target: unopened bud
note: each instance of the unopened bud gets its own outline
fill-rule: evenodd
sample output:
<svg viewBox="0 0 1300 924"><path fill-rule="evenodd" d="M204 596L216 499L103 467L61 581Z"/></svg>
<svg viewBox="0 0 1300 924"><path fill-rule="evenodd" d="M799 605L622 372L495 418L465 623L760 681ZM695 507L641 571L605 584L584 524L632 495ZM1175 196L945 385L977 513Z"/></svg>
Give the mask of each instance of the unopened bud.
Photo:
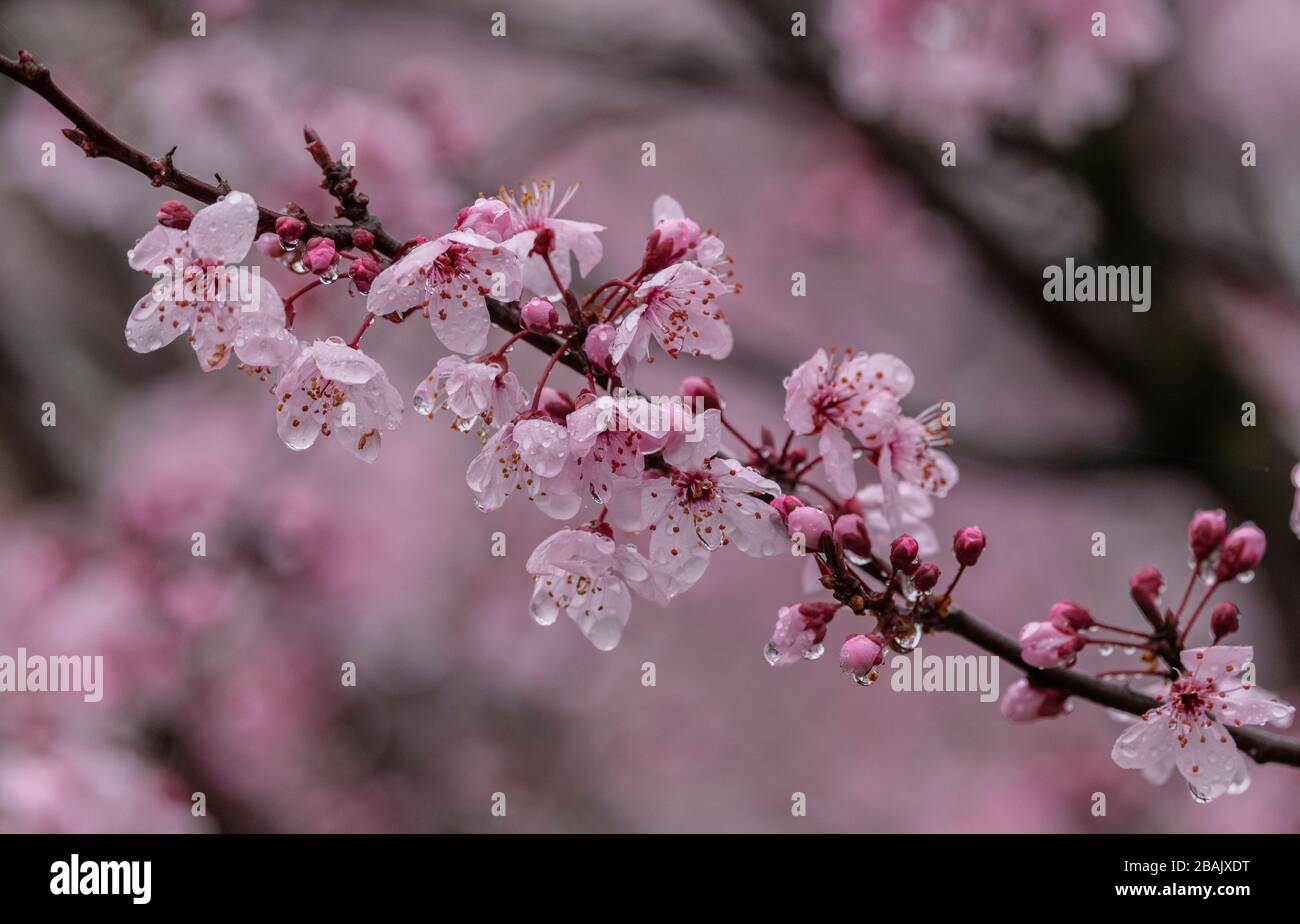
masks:
<svg viewBox="0 0 1300 924"><path fill-rule="evenodd" d="M1218 604L1212 610L1210 623L1215 645L1224 637L1238 631L1240 624L1240 613L1238 607L1231 602L1226 601Z"/></svg>
<svg viewBox="0 0 1300 924"><path fill-rule="evenodd" d="M836 544L849 553L864 558L870 557L871 553L870 541L865 522L861 516L856 514L843 514L834 521L833 534Z"/></svg>
<svg viewBox="0 0 1300 924"><path fill-rule="evenodd" d="M1084 608L1073 601L1063 600L1054 603L1050 611L1049 620L1055 626L1063 631L1077 631L1091 627L1094 623L1093 616Z"/></svg>
<svg viewBox="0 0 1300 924"><path fill-rule="evenodd" d="M286 249L292 249L296 247L306 229L304 222L294 216L280 216L275 223L275 232Z"/></svg>
<svg viewBox="0 0 1300 924"><path fill-rule="evenodd" d="M532 333L545 335L553 332L558 324L558 314L554 306L546 298L536 297L531 299L522 306L520 313L521 322L526 329Z"/></svg>
<svg viewBox="0 0 1300 924"><path fill-rule="evenodd" d="M953 544L953 550L955 558L960 565L968 567L973 566L977 563L986 545L986 536L978 526L970 526L958 530L954 535Z"/></svg>
<svg viewBox="0 0 1300 924"><path fill-rule="evenodd" d="M1231 531L1223 541L1215 571L1215 579L1220 582L1234 579L1251 573L1256 569L1266 550L1266 536L1255 524L1248 522Z"/></svg>
<svg viewBox="0 0 1300 924"><path fill-rule="evenodd" d="M927 593L934 589L939 580L941 572L937 565L927 562L919 565L912 576L912 581L917 590Z"/></svg>
<svg viewBox="0 0 1300 924"><path fill-rule="evenodd" d="M1195 561L1201 563L1219 548L1227 533L1226 517L1223 510L1197 510L1189 523L1189 546Z"/></svg>
<svg viewBox="0 0 1300 924"><path fill-rule="evenodd" d="M691 376L682 380L679 391L682 396L693 399L702 397L705 410L722 408L719 397L713 383L705 376Z"/></svg>
<svg viewBox="0 0 1300 924"><path fill-rule="evenodd" d="M911 574L917 567L917 556L919 552L919 542L908 534L903 534L893 540L890 547L890 563L893 568L907 574Z"/></svg>
<svg viewBox="0 0 1300 924"><path fill-rule="evenodd" d="M156 216L157 222L162 226L179 230L184 230L188 229L193 218L193 212L188 206L177 200L168 200L161 205Z"/></svg>

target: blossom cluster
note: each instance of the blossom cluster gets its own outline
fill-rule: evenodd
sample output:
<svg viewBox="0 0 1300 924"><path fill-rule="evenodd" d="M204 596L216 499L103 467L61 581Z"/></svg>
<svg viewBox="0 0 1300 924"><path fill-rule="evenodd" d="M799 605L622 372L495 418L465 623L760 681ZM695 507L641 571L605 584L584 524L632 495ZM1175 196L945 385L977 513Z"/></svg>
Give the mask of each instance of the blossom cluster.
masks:
<svg viewBox="0 0 1300 924"><path fill-rule="evenodd" d="M548 626L565 613L597 649L618 645L636 596L664 605L699 582L714 553L730 546L753 558L790 554L806 558L805 599L781 607L763 656L776 667L820 658L832 619L845 610L875 619L869 631L850 632L840 645L839 665L857 684L872 685L887 651L911 652L926 631L943 630L957 582L984 553L987 538L977 525L957 530L950 548L958 570L940 591L939 542L927 519L959 479L947 453L953 406L940 402L913 416L903 412L916 378L904 360L886 353L820 349L784 378L784 441L764 427L758 441L747 440L725 415L725 400L707 376L687 376L670 402L637 392L638 370L662 357L727 357L734 340L723 306L738 293L721 238L697 224L669 195L657 199L639 265L575 294L576 277L589 277L603 258L602 225L559 217L575 195L547 180L462 207L449 228L380 252L372 232L357 227L344 250L331 237L307 236L306 216L280 215L273 230L256 239L260 211L249 195L234 190L196 214L177 201L163 204L154 227L127 255L133 269L167 278L181 265L209 274L241 264L253 249L311 280L285 299L265 280L253 289L155 287L130 312L127 344L145 353L185 335L205 372L224 368L233 353L247 373L273 385L278 433L289 449L304 450L327 436L365 462L377 460L383 433L399 427L405 405L382 365L359 345L379 317L399 324L418 312L447 351L412 391L414 411L481 440L464 478L480 510L491 513L521 495L564 526L541 542L527 559L533 619ZM1064 714L1072 703L1041 671L1070 667L1087 646L1142 650L1145 668L1103 675L1139 678L1137 689L1161 703L1118 739L1114 761L1162 780L1177 766L1200 801L1242 788L1246 766L1225 726L1287 721L1293 709L1254 688L1251 649L1218 644L1238 628L1238 607L1221 602L1211 612L1212 645L1188 650L1187 635L1219 585L1249 578L1264 552L1264 535L1250 523L1228 532L1222 511L1200 511L1191 524L1192 575L1176 611L1160 602L1164 580L1153 567L1135 573L1131 592L1151 631L1106 625L1071 600L1058 602L1044 622L1030 622L1020 632L1021 659L1030 670L1003 698L1002 714L1020 722ZM347 278L351 295L365 298L365 316L355 336L301 342L294 333L295 303L311 290ZM508 355L525 337L551 354L530 388L510 369ZM550 374L562 363L582 378L573 395L550 384ZM493 322L517 326L501 344L489 346ZM1200 602L1183 617L1198 579L1209 585ZM1128 638L1096 638L1103 629Z"/></svg>
<svg viewBox="0 0 1300 924"><path fill-rule="evenodd" d="M1228 600L1213 606L1209 615L1210 646L1185 648L1193 626L1221 585L1250 581L1267 548L1264 533L1250 522L1229 531L1223 510L1196 511L1189 524L1190 576L1176 609L1163 604L1164 577L1154 566L1139 568L1130 579L1131 597L1150 628L1141 631L1097 621L1088 610L1073 601L1061 600L1052 606L1048 620L1024 625L1019 634L1022 660L1034 669L1071 668L1083 650L1092 645L1105 657L1120 648L1132 655L1141 654L1141 668L1104 671L1101 676L1123 681L1160 704L1140 716L1116 741L1111 757L1121 767L1140 770L1152 783L1163 784L1177 767L1195 799L1203 802L1244 791L1249 782L1248 764L1228 730L1247 725L1290 725L1295 709L1255 686L1252 647L1220 644L1240 629L1240 609ZM1070 703L1064 693L1038 685L1032 675L1008 689L1001 704L1003 715L1016 722L1054 717L1069 711ZM1196 606L1188 607L1198 583L1206 586ZM1121 721L1131 721L1131 715L1115 713Z"/></svg>

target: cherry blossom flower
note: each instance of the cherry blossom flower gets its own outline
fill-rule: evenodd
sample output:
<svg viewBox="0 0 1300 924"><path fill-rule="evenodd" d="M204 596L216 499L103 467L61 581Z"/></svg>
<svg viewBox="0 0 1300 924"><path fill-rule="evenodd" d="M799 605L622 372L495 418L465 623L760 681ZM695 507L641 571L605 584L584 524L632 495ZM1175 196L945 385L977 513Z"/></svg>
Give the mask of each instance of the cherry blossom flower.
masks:
<svg viewBox="0 0 1300 924"><path fill-rule="evenodd" d="M519 298L521 290L521 268L517 256L505 246L486 237L467 231L453 231L434 240L418 245L378 275L372 283L367 300L367 309L375 315L398 314L417 307L423 308L437 337L449 349L466 355L481 352L486 346L491 324L486 302L488 296L507 301Z"/></svg>
<svg viewBox="0 0 1300 924"><path fill-rule="evenodd" d="M730 275L727 267L731 261L729 257L724 256L725 244L712 230L700 231L698 224L686 217L681 205L672 196L662 195L655 200L652 210L652 218L655 230L668 239L684 247L684 253L678 258L698 265L711 273L721 281Z"/></svg>
<svg viewBox="0 0 1300 924"><path fill-rule="evenodd" d="M566 612L593 645L604 652L614 649L631 614L631 591L663 605L692 586L704 572L709 554L701 548L672 560L650 561L631 545L620 545L607 535L587 529L563 529L544 540L530 555L526 567L535 583L530 609L535 620L542 625L553 625L560 612Z"/></svg>
<svg viewBox="0 0 1300 924"><path fill-rule="evenodd" d="M277 398L277 431L289 449L304 450L313 445L319 435L336 438L348 451L363 461L372 462L377 459L381 444L381 431L397 429L400 424L403 401L380 365L360 350L344 343L338 338L331 338L303 348L297 360L290 365L274 391Z"/></svg>
<svg viewBox="0 0 1300 924"><path fill-rule="evenodd" d="M253 269L238 266L247 255L256 233L258 209L251 195L233 190L219 201L200 210L185 229L157 224L127 253L130 268L152 275L160 280L131 310L125 332L128 345L138 353L153 352L185 334L205 372L224 368L233 353L250 366L275 367L297 357L298 341L285 327L285 309L276 289Z"/></svg>
<svg viewBox="0 0 1300 924"><path fill-rule="evenodd" d="M612 491L617 478L639 479L644 469L644 454L662 445L664 431L649 429L650 402L638 395L611 396L605 395L589 399L566 417L566 424L578 482L587 486L598 502L605 503Z"/></svg>
<svg viewBox="0 0 1300 924"><path fill-rule="evenodd" d="M784 419L797 435L819 435L819 449L828 479L835 490L845 496L852 495L857 485L853 467L853 451L845 434L851 431L861 444L880 444L884 432L899 416L898 401L910 392L914 383L913 373L905 363L890 354L849 354L842 358L830 356L820 348L811 358L800 365L783 382L786 392Z"/></svg>
<svg viewBox="0 0 1300 924"><path fill-rule="evenodd" d="M494 420L507 420L514 417L527 404L528 396L513 372L504 371L498 362L467 361L459 356L448 356L441 359L416 389L413 400L416 411L431 419L436 410L447 409L455 415L457 428L466 432L479 417L485 425L491 425Z"/></svg>
<svg viewBox="0 0 1300 924"><path fill-rule="evenodd" d="M692 263L678 263L658 272L638 288L634 296L637 307L621 320L609 355L618 364L626 357L636 362L648 356L650 337L654 338L667 354L675 358L682 352L722 359L731 353L733 342L732 332L720 309L713 306L715 299L731 290L712 274Z"/></svg>
<svg viewBox="0 0 1300 924"><path fill-rule="evenodd" d="M1293 718L1295 708L1259 691L1247 678L1254 651L1248 646L1216 646L1184 650L1180 656L1185 672L1155 696L1162 704L1146 713L1116 740L1111 757L1122 768L1143 770L1148 779L1161 782L1176 767L1199 802L1242 790L1248 777L1246 763L1227 729L1245 725L1286 724Z"/></svg>
<svg viewBox="0 0 1300 924"><path fill-rule="evenodd" d="M577 257L580 274L584 277L599 263L603 253L603 246L597 234L606 228L599 224L562 219L557 217L577 191L577 185L570 186L559 200L555 201L555 184L553 180L530 183L516 193L502 189L499 197L509 209L511 220L510 237L504 242L523 262L523 286L535 294L548 297L560 294L545 262L541 257L530 256L539 233L547 229L553 236L551 262L563 286L567 288L571 280L570 254Z"/></svg>
<svg viewBox="0 0 1300 924"><path fill-rule="evenodd" d="M630 531L652 530L650 547L652 559L661 559L682 554L698 543L711 551L730 544L754 558L779 554L788 547L786 529L778 512L761 495L779 495L779 486L733 459L716 458L697 470L674 469L668 476L648 476L637 482L619 482L606 505L612 523Z"/></svg>
<svg viewBox="0 0 1300 924"><path fill-rule="evenodd" d="M555 519L565 520L575 515L582 504L573 468L569 464L569 436L564 424L540 415L515 418L493 434L467 469L467 484L475 494L479 508L486 512L498 509L511 494L522 490L546 514Z"/></svg>

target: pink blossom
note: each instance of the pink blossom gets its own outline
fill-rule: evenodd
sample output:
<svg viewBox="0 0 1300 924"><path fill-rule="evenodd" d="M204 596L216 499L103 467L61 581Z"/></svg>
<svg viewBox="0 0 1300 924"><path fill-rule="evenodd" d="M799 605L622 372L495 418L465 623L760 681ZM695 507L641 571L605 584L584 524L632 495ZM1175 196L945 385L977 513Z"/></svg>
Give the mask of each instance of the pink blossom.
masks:
<svg viewBox="0 0 1300 924"><path fill-rule="evenodd" d="M548 418L539 416L513 419L490 437L483 449L470 464L467 471L467 484L474 493L480 509L490 511L498 509L511 494L522 490L546 514L555 519L565 520L575 515L582 504L573 470L569 464L569 436L564 425Z"/></svg>
<svg viewBox="0 0 1300 924"><path fill-rule="evenodd" d="M1181 659L1185 672L1156 697L1163 704L1149 711L1119 737L1112 750L1112 759L1124 769L1141 769L1154 781L1167 776L1175 765L1198 800L1205 801L1239 790L1246 773L1245 761L1226 728L1254 725L1290 723L1295 708L1270 697L1242 678L1254 654L1249 646L1215 646L1182 651Z"/></svg>
<svg viewBox="0 0 1300 924"><path fill-rule="evenodd" d="M478 198L473 205L462 208L458 214L454 227L455 230L474 233L497 243L502 243L510 236L512 220L510 208L500 199Z"/></svg>
<svg viewBox="0 0 1300 924"><path fill-rule="evenodd" d="M400 425L403 401L380 365L360 350L347 345L338 338L331 338L303 348L297 360L290 365L275 389L277 400L277 431L287 447L302 451L313 445L319 435L336 438L348 451L363 461L372 462L378 458L382 430L394 430Z"/></svg>
<svg viewBox="0 0 1300 924"><path fill-rule="evenodd" d="M549 300L535 296L522 306L520 310L520 319L523 326L530 332L545 335L554 331L559 322L558 314L554 306Z"/></svg>
<svg viewBox="0 0 1300 924"><path fill-rule="evenodd" d="M416 389L413 400L416 411L429 418L439 409L448 409L457 417L456 426L465 431L480 417L485 425L491 425L493 420L510 420L528 403L528 396L513 372L504 371L499 363L468 361L459 356L448 356L439 360L435 367Z"/></svg>
<svg viewBox="0 0 1300 924"><path fill-rule="evenodd" d="M488 295L506 302L518 298L521 290L521 268L517 255L501 244L469 231L454 231L434 240L420 244L378 275L372 284L367 301L367 309L375 315L404 312L413 308L423 308L437 337L448 349L465 354L477 353L485 349L491 324L486 302Z"/></svg>
<svg viewBox="0 0 1300 924"><path fill-rule="evenodd" d="M666 353L675 358L682 352L721 359L729 355L733 344L732 332L721 311L713 304L718 297L731 291L709 272L692 263L678 263L658 272L638 288L634 296L637 307L621 320L610 354L616 363L627 357L637 362L648 355L650 337L654 338Z"/></svg>
<svg viewBox="0 0 1300 924"><path fill-rule="evenodd" d="M652 220L654 224L654 232L658 232L660 239L672 242L671 260L683 259L696 264L721 279L726 274L721 271L729 261L724 255L725 245L713 231L702 231L696 222L686 217L681 205L672 196L662 195L655 200L652 209Z"/></svg>
<svg viewBox="0 0 1300 924"><path fill-rule="evenodd" d="M912 371L902 361L888 354L853 354L833 359L820 348L811 358L800 365L783 382L786 392L784 419L795 433L805 435L820 434L819 450L831 486L842 495L851 495L856 489L856 477L853 470L853 450L844 434L851 431L860 442L877 441L887 425L898 415L897 401L909 393L914 383Z"/></svg>
<svg viewBox="0 0 1300 924"><path fill-rule="evenodd" d="M248 365L272 367L284 364L297 355L297 339L285 329L285 311L279 295L268 281L238 266L252 246L259 212L251 196L233 191L218 202L199 210L185 230L157 224L127 253L130 268L155 276L159 281L133 308L126 326L126 340L131 349L143 353L157 350L185 334L205 372L224 368L233 353Z"/></svg>
<svg viewBox="0 0 1300 924"><path fill-rule="evenodd" d="M610 522L633 532L649 528L652 532L650 547L652 558L662 559L682 554L698 543L711 550L731 544L753 557L777 555L788 547L786 530L777 511L760 494L777 495L780 487L735 460L716 458L698 470L674 470L669 477L649 476L638 482L619 482L607 505Z"/></svg>
<svg viewBox="0 0 1300 924"><path fill-rule="evenodd" d="M600 261L604 249L597 233L606 229L602 225L558 218L559 214L572 198L578 187L574 185L556 202L554 180L533 183L521 188L518 193L502 191L500 198L509 209L511 221L509 238L503 243L523 260L523 284L526 289L540 296L552 296L560 294L543 259L539 256L529 256L539 232L548 230L553 234L554 248L549 258L563 286L568 287L571 280L570 254L577 257L580 274L585 277Z"/></svg>
<svg viewBox="0 0 1300 924"><path fill-rule="evenodd" d="M979 526L971 526L960 529L954 534L953 545L954 558L964 567L970 567L976 565L986 546L986 538Z"/></svg>
<svg viewBox="0 0 1300 924"><path fill-rule="evenodd" d="M1048 622L1028 622L1020 631L1019 638L1022 659L1031 666L1045 669L1071 666L1077 658L1077 654L1084 646L1084 642L1074 630Z"/></svg>
<svg viewBox="0 0 1300 924"><path fill-rule="evenodd" d="M619 545L611 538L589 530L564 529L548 537L531 553L526 566L535 583L530 609L535 620L542 625L552 625L561 611L566 612L595 647L606 652L616 647L631 611L631 591L662 604L693 586L706 568L708 553L700 548L673 560L653 562L645 558L633 545Z"/></svg>
<svg viewBox="0 0 1300 924"><path fill-rule="evenodd" d="M608 499L618 479L639 479L644 469L644 452L648 451L646 436L662 436L646 429L647 424L644 414L649 402L639 396L629 395L621 398L605 395L590 400L566 416L570 450L576 465L576 476L579 483L587 485L592 495L602 504Z"/></svg>
<svg viewBox="0 0 1300 924"><path fill-rule="evenodd" d="M1005 718L1013 722L1027 722L1039 719L1055 717L1069 710L1068 696L1058 691L1036 686L1023 677L1005 691L1000 702L1000 711Z"/></svg>
<svg viewBox="0 0 1300 924"><path fill-rule="evenodd" d="M1222 509L1215 510L1199 510L1195 512L1189 524L1189 547L1197 564L1202 562L1218 550L1227 534L1226 515Z"/></svg>

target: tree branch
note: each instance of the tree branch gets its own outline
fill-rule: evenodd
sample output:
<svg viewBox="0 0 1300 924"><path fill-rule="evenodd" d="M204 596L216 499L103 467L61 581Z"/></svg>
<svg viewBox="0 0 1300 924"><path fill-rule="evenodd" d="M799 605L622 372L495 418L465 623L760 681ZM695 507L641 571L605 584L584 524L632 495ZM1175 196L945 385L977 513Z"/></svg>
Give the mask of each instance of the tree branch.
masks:
<svg viewBox="0 0 1300 924"><path fill-rule="evenodd" d="M156 160L120 140L57 87L49 73L28 51L20 51L18 61L0 55L0 72L37 93L72 121L75 128L64 133L90 157L109 157L148 177L154 186L165 186L203 203L213 203L224 191L173 168L170 153ZM1118 684L1110 683L1076 670L1041 670L1028 667L1020 657L1019 646L1013 639L956 606L928 625L932 630L949 631L1022 670L1039 686L1054 688L1100 705L1140 715L1159 703ZM349 168L334 160L315 132L305 129L308 149L325 176L324 186L339 202L340 214L352 223L346 226L309 223L307 235L332 237L338 245L351 246L351 230L361 226L375 234L377 250L390 258L400 251L402 243L382 230L380 223L369 213L367 197L358 192ZM1255 729L1229 728L1240 749L1259 763L1274 762L1300 767L1300 741ZM522 330L518 302L502 302L488 297L487 304L492 323L513 334ZM543 352L554 354L563 342L558 337L529 334L521 338ZM577 351L569 350L559 361L580 374L588 373L587 360ZM271 230L280 214L260 207L259 230ZM600 374L596 378L603 383L608 379Z"/></svg>

